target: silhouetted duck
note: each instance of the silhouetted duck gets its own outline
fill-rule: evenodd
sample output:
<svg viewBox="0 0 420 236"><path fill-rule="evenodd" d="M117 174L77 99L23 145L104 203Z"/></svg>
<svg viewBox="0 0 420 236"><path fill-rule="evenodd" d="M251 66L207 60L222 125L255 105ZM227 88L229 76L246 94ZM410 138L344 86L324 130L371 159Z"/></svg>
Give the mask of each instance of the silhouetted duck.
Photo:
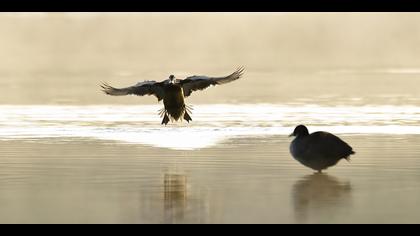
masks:
<svg viewBox="0 0 420 236"><path fill-rule="evenodd" d="M193 76L188 77L184 80L176 79L174 75L170 75L169 79L161 82L151 81L147 81L141 82L133 86L124 88L114 88L104 82L101 86L106 94L115 96L132 95L136 95L140 96L147 95L155 95L159 101L163 100L164 106L160 113L163 118L162 123L166 125L170 120L174 120L178 121L182 117L188 122L193 120L188 113L190 112L189 108L185 103L184 98L190 96L193 91L203 90L212 85L218 85L228 83L238 79L243 75L244 68L240 67L233 73L227 76L223 77Z"/></svg>
<svg viewBox="0 0 420 236"><path fill-rule="evenodd" d="M342 159L349 161L350 155L356 154L349 145L333 134L326 132L317 132L310 134L307 128L303 125L298 125L290 136L294 136L296 137L292 142L290 146L290 151L293 157L302 164L319 172L337 164Z"/></svg>

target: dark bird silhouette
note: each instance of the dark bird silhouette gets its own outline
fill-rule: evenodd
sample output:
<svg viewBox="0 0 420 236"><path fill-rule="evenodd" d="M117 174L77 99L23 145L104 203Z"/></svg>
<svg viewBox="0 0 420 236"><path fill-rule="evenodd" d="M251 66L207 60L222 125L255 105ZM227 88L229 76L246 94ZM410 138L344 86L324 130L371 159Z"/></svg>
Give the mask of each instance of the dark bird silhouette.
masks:
<svg viewBox="0 0 420 236"><path fill-rule="evenodd" d="M115 96L134 95L142 96L147 95L155 95L159 101L163 100L164 108L160 111L160 115L163 117L162 124L168 124L169 120L177 121L182 118L188 122L193 120L192 119L189 113L191 114L190 107L185 104L185 98L190 96L194 91L203 90L211 86L225 84L239 79L243 74L244 68L240 67L233 73L225 77L193 76L188 77L184 80L176 79L174 75L170 75L168 79L160 82L152 81L145 81L129 87L123 88L115 88L105 83L101 85L103 92L109 95Z"/></svg>
<svg viewBox="0 0 420 236"><path fill-rule="evenodd" d="M337 164L342 159L349 161L351 155L355 154L351 146L336 136L330 133L321 131L310 134L307 128L303 125L298 125L290 136L294 136L296 137L292 142L290 146L290 151L293 157L302 164L319 172Z"/></svg>

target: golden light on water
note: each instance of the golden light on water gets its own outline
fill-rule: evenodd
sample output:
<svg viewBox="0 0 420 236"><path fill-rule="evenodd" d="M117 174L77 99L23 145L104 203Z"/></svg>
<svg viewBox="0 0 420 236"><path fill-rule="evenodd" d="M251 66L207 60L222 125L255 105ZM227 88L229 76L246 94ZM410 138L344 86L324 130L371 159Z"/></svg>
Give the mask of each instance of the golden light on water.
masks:
<svg viewBox="0 0 420 236"><path fill-rule="evenodd" d="M411 106L365 106L361 107L355 106L328 107L320 106L290 106L270 104L255 104L231 105L223 104L205 105L196 106L193 115L195 121L191 123L181 122L170 123L167 127L160 125L160 118L157 114L158 105L142 106L0 106L0 139L4 140L17 139L68 138L96 139L135 144L141 144L178 150L191 150L212 147L235 138L259 136L266 136L287 135L292 132L297 122L308 125L311 131L327 130L337 134L359 134L363 135L386 134L391 135L420 134L420 128L416 126L420 116L420 108Z"/></svg>
<svg viewBox="0 0 420 236"><path fill-rule="evenodd" d="M420 13L0 13L0 85L2 90L0 104L0 223L292 223L359 223L419 222L420 125L419 55ZM245 75L239 80L195 93L186 99L186 103L193 106L192 123L171 123L163 127L158 112L164 105L151 96L105 96L98 84L105 82L122 88L147 80L162 81L172 74L181 79L193 75L224 76L239 66L245 66ZM351 145L356 153L349 162L342 161L322 175L311 175L312 171L294 160L289 153L290 134L298 124L305 124L310 132L323 131L334 133Z"/></svg>

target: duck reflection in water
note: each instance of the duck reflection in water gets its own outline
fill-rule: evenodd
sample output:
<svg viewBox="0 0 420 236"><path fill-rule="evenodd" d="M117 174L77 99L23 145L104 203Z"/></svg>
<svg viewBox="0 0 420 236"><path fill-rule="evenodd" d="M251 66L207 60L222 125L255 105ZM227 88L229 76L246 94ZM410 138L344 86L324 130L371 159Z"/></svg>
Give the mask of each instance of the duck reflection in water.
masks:
<svg viewBox="0 0 420 236"><path fill-rule="evenodd" d="M177 223L177 220L182 220L185 216L185 212L187 205L187 179L185 175L177 174L164 174L164 208L165 222L170 223Z"/></svg>
<svg viewBox="0 0 420 236"><path fill-rule="evenodd" d="M343 182L332 176L321 173L316 173L304 177L296 182L293 187L292 196L296 219L299 223L303 223L307 222L311 212L312 212L315 218L324 218L333 217L334 213L338 213L335 211L350 206L352 188L350 182ZM322 215L325 214L325 217Z"/></svg>

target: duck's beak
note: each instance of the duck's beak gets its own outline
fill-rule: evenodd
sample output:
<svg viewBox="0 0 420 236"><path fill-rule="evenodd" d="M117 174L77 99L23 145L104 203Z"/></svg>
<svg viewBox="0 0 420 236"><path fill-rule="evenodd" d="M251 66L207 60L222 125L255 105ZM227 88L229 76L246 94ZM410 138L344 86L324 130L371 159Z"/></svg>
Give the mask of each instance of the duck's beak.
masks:
<svg viewBox="0 0 420 236"><path fill-rule="evenodd" d="M287 137L293 137L294 135L294 133L292 133Z"/></svg>

